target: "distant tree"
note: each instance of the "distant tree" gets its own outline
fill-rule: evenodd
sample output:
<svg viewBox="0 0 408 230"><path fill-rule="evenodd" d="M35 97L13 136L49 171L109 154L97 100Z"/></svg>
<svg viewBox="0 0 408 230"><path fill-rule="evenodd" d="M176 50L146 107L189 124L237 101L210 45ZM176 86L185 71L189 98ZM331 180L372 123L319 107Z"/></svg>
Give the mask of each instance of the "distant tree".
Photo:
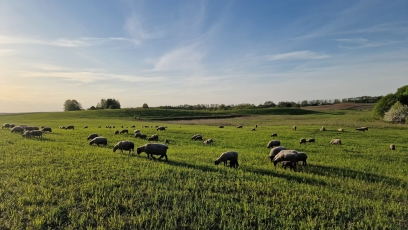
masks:
<svg viewBox="0 0 408 230"><path fill-rule="evenodd" d="M101 99L98 103L96 107L96 108L103 109L120 109L121 107L120 102L118 100L109 98L110 99Z"/></svg>
<svg viewBox="0 0 408 230"><path fill-rule="evenodd" d="M270 101L266 101L263 105L266 107L275 107L276 105L274 102Z"/></svg>
<svg viewBox="0 0 408 230"><path fill-rule="evenodd" d="M309 104L307 100L303 100L300 104L300 106L304 106L302 107L307 106L309 105Z"/></svg>
<svg viewBox="0 0 408 230"><path fill-rule="evenodd" d="M64 103L63 108L64 106L64 111L69 111L82 110L82 106L79 102L74 99L70 100L71 99L67 99Z"/></svg>
<svg viewBox="0 0 408 230"><path fill-rule="evenodd" d="M340 99L334 99L333 104L337 104L341 103Z"/></svg>
<svg viewBox="0 0 408 230"><path fill-rule="evenodd" d="M88 110L96 110L96 107L95 106L91 106Z"/></svg>
<svg viewBox="0 0 408 230"><path fill-rule="evenodd" d="M142 106L142 108L149 108L148 104L146 103L145 102Z"/></svg>

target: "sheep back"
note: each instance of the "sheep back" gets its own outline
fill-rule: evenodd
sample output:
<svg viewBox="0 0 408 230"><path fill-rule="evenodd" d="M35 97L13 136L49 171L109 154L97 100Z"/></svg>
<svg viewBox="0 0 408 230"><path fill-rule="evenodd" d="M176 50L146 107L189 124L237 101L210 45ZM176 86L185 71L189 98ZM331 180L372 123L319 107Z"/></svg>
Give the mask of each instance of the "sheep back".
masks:
<svg viewBox="0 0 408 230"><path fill-rule="evenodd" d="M166 159L168 162L167 153L168 146L163 144L155 143L148 143L148 144L141 146L137 148L137 153L139 154L143 152L144 152L147 154L148 158L152 157L154 159L153 155L160 155L160 159L163 157L167 158Z"/></svg>
<svg viewBox="0 0 408 230"><path fill-rule="evenodd" d="M276 146L280 146L280 141L278 140L272 140L267 144L267 148L272 148Z"/></svg>
<svg viewBox="0 0 408 230"><path fill-rule="evenodd" d="M341 144L341 139L335 139L331 140L330 144L336 144L341 145L342 143Z"/></svg>
<svg viewBox="0 0 408 230"><path fill-rule="evenodd" d="M11 132L13 133L17 133L15 132L19 133L23 133L24 132L24 128L22 127L17 126L13 128L12 128Z"/></svg>
<svg viewBox="0 0 408 230"><path fill-rule="evenodd" d="M287 148L283 146L280 146L272 148L270 152L269 157L271 160L272 161L277 154L281 151L283 150L287 150Z"/></svg>
<svg viewBox="0 0 408 230"><path fill-rule="evenodd" d="M273 160L275 167L277 163L283 161L288 161L297 162L298 156L298 152L295 150L281 150L274 158Z"/></svg>
<svg viewBox="0 0 408 230"><path fill-rule="evenodd" d="M129 155L131 152L132 151L134 151L134 143L130 141L126 140L125 141L121 141L116 144L113 149L113 152L117 152L115 151L119 149L122 153L123 151L124 150L129 151Z"/></svg>
<svg viewBox="0 0 408 230"><path fill-rule="evenodd" d="M100 136L98 134L94 133L92 134L90 134L87 138L87 140L90 140L95 139L93 138Z"/></svg>
<svg viewBox="0 0 408 230"><path fill-rule="evenodd" d="M95 144L99 146L100 145L105 145L106 147L107 143L107 138L105 137L99 136L94 138L90 141L89 145L90 143L90 145Z"/></svg>

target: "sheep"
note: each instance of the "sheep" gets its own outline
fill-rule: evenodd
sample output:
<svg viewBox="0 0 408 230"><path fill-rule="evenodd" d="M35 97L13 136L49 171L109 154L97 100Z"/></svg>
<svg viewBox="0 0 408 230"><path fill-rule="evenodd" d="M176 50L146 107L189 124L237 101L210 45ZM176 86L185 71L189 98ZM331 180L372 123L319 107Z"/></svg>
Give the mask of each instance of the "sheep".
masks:
<svg viewBox="0 0 408 230"><path fill-rule="evenodd" d="M273 161L275 167L278 162L285 161L290 161L295 163L296 164L298 157L298 152L295 150L282 150L273 158L272 162Z"/></svg>
<svg viewBox="0 0 408 230"><path fill-rule="evenodd" d="M320 129L320 131L326 131L326 129L323 125Z"/></svg>
<svg viewBox="0 0 408 230"><path fill-rule="evenodd" d="M19 133L23 133L24 132L24 128L22 127L17 126L13 128L12 128L11 132L13 133L17 133L15 132Z"/></svg>
<svg viewBox="0 0 408 230"><path fill-rule="evenodd" d="M355 129L358 131L362 131L365 132L363 131L368 131L368 128L366 127L360 127Z"/></svg>
<svg viewBox="0 0 408 230"><path fill-rule="evenodd" d="M395 150L395 145L393 144L390 145L390 150Z"/></svg>
<svg viewBox="0 0 408 230"><path fill-rule="evenodd" d="M270 160L272 161L275 156L281 151L283 150L287 150L287 148L283 146L277 146L279 147L275 147L271 149L269 156Z"/></svg>
<svg viewBox="0 0 408 230"><path fill-rule="evenodd" d="M98 146L100 145L104 145L106 148L107 144L107 138L105 137L100 136L93 138L89 143L90 145L95 144Z"/></svg>
<svg viewBox="0 0 408 230"><path fill-rule="evenodd" d="M313 143L315 142L315 138L309 138L309 140L308 138L306 142Z"/></svg>
<svg viewBox="0 0 408 230"><path fill-rule="evenodd" d="M222 125L220 125L219 128L224 128L224 126Z"/></svg>
<svg viewBox="0 0 408 230"><path fill-rule="evenodd" d="M6 128L10 128L10 124L9 123L5 123L4 125L3 123L2 129Z"/></svg>
<svg viewBox="0 0 408 230"><path fill-rule="evenodd" d="M256 128L254 128L250 131L256 131Z"/></svg>
<svg viewBox="0 0 408 230"><path fill-rule="evenodd" d="M134 143L130 141L126 140L125 141L121 141L116 144L113 148L113 152L117 152L116 151L118 148L123 154L123 150L127 150L129 151L129 155L133 150L134 153Z"/></svg>
<svg viewBox="0 0 408 230"><path fill-rule="evenodd" d="M25 131L22 135L22 136L27 138L31 138L31 131L27 130L29 131Z"/></svg>
<svg viewBox="0 0 408 230"><path fill-rule="evenodd" d="M155 130L160 131L165 131L166 127L160 126L162 127L159 127Z"/></svg>
<svg viewBox="0 0 408 230"><path fill-rule="evenodd" d="M277 133L273 133L272 132L271 137L277 137L279 135Z"/></svg>
<svg viewBox="0 0 408 230"><path fill-rule="evenodd" d="M14 128L15 126L15 124L10 124L10 128Z"/></svg>
<svg viewBox="0 0 408 230"><path fill-rule="evenodd" d="M39 130L40 129L36 126L28 126L23 128L27 131Z"/></svg>
<svg viewBox="0 0 408 230"><path fill-rule="evenodd" d="M195 134L192 138L191 136L191 140L202 140L202 136L199 134Z"/></svg>
<svg viewBox="0 0 408 230"><path fill-rule="evenodd" d="M136 126L134 125L132 125L131 128L136 128Z"/></svg>
<svg viewBox="0 0 408 230"><path fill-rule="evenodd" d="M124 129L119 132L121 134L127 133L128 135L128 129Z"/></svg>
<svg viewBox="0 0 408 230"><path fill-rule="evenodd" d="M336 131L340 132L344 132L344 129L342 128L340 128Z"/></svg>
<svg viewBox="0 0 408 230"><path fill-rule="evenodd" d="M59 126L59 129L65 129L67 127L63 126Z"/></svg>
<svg viewBox="0 0 408 230"><path fill-rule="evenodd" d="M27 125L21 124L21 125L18 126L24 128L27 127L29 126Z"/></svg>
<svg viewBox="0 0 408 230"><path fill-rule="evenodd" d="M214 141L210 138L211 139L208 139L202 142L204 144L212 144L213 142Z"/></svg>
<svg viewBox="0 0 408 230"><path fill-rule="evenodd" d="M101 126L98 126L98 128L101 128Z"/></svg>
<svg viewBox="0 0 408 230"><path fill-rule="evenodd" d="M112 126L112 128L115 128L115 126Z"/></svg>
<svg viewBox="0 0 408 230"><path fill-rule="evenodd" d="M115 134L119 134L119 130L115 130L114 133Z"/></svg>
<svg viewBox="0 0 408 230"><path fill-rule="evenodd" d="M43 127L41 131L44 132L52 132L52 129L49 127Z"/></svg>
<svg viewBox="0 0 408 230"><path fill-rule="evenodd" d="M84 126L85 129L89 127L88 126Z"/></svg>
<svg viewBox="0 0 408 230"><path fill-rule="evenodd" d="M136 129L135 131L134 129L134 133L138 133L139 132L140 134L140 130Z"/></svg>
<svg viewBox="0 0 408 230"><path fill-rule="evenodd" d="M272 140L267 144L267 148L272 148L276 146L280 146L280 141L278 140Z"/></svg>
<svg viewBox="0 0 408 230"><path fill-rule="evenodd" d="M147 154L148 159L152 158L153 159L157 159L152 155L158 155L160 156L159 159L165 157L166 161L168 161L167 152L168 146L167 146L163 144L154 143L156 144L149 143L148 144L141 146L137 148L137 154L144 152Z"/></svg>
<svg viewBox="0 0 408 230"><path fill-rule="evenodd" d="M243 128L243 126L242 125L238 125L237 128Z"/></svg>
<svg viewBox="0 0 408 230"><path fill-rule="evenodd" d="M296 131L298 129L296 128L298 127L294 126L293 125L292 130Z"/></svg>
<svg viewBox="0 0 408 230"><path fill-rule="evenodd" d="M65 127L65 130L71 129L74 130L74 125L69 125Z"/></svg>
<svg viewBox="0 0 408 230"><path fill-rule="evenodd" d="M286 170L287 167L290 167L290 170L294 170L295 172L296 168L296 163L289 161L281 161L282 167L283 168Z"/></svg>
<svg viewBox="0 0 408 230"><path fill-rule="evenodd" d="M148 141L158 141L159 136L157 134L153 134L152 136L148 138Z"/></svg>
<svg viewBox="0 0 408 230"><path fill-rule="evenodd" d="M137 138L141 136L142 134L140 132L136 132L135 134L134 132L134 137Z"/></svg>
<svg viewBox="0 0 408 230"><path fill-rule="evenodd" d="M221 163L222 162L224 162L224 167L225 165L226 167L228 159L230 162L230 167L238 168L237 167L239 166L238 161L238 153L233 151L229 151L221 154L220 157L215 160L215 165L217 165Z"/></svg>
<svg viewBox="0 0 408 230"><path fill-rule="evenodd" d="M167 139L165 139L164 142L164 144L169 144L171 142Z"/></svg>
<svg viewBox="0 0 408 230"><path fill-rule="evenodd" d="M92 134L90 134L87 138L87 140L90 140L95 139L93 138L100 136L98 134L94 133Z"/></svg>
<svg viewBox="0 0 408 230"><path fill-rule="evenodd" d="M31 138L33 135L34 137L37 136L42 139L42 136L43 132L39 130L34 130L30 131L25 131L25 133L21 136L29 138Z"/></svg>
<svg viewBox="0 0 408 230"><path fill-rule="evenodd" d="M298 162L302 161L304 163L301 165L307 165L307 162L306 161L308 157L306 153L304 152L298 152L298 156L297 161Z"/></svg>
<svg viewBox="0 0 408 230"><path fill-rule="evenodd" d="M305 138L301 138L299 142L299 144L306 144L306 139Z"/></svg>
<svg viewBox="0 0 408 230"><path fill-rule="evenodd" d="M146 139L147 138L146 134L141 134L139 138L144 139Z"/></svg>
<svg viewBox="0 0 408 230"><path fill-rule="evenodd" d="M330 144L336 144L341 145L342 143L341 144L341 139L334 139L330 141Z"/></svg>

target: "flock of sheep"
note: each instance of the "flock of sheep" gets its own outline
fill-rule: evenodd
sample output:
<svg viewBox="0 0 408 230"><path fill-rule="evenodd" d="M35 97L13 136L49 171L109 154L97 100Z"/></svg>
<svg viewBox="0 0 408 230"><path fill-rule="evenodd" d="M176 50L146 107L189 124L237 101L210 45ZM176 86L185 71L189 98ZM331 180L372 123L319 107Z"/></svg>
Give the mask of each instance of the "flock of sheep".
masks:
<svg viewBox="0 0 408 230"><path fill-rule="evenodd" d="M286 147L282 146L280 140L272 140L267 144L267 148L271 148L269 155L270 161L276 166L279 162L285 170L289 166L289 168L295 172L298 162L302 162L302 165L307 165L307 161L308 155L304 152L299 152L295 150L288 150ZM5 123L2 127L2 129L11 129L11 133L21 133L23 137L29 138L34 137L42 138L42 134L45 132L52 132L52 128L42 126L42 127L22 125L16 126L13 124ZM149 143L139 147L136 150L137 154L144 152L146 153L148 158L156 159L153 155L160 156L159 159L164 157L168 162L167 152L169 141L166 139L163 144L159 143ZM223 162L225 166L236 168L239 166L238 159L238 153L234 151L229 151L221 154L221 156L215 160L215 166ZM117 144L113 147L113 152L120 150L123 154L123 151L129 151L129 154L133 152L135 147L133 142L128 140L117 142ZM95 133L88 135L89 145L107 146L108 139ZM134 133L135 138L147 139L149 141L158 141L159 137L156 133L148 138L146 134L142 134L137 128ZM191 137L191 140L200 140L204 144L211 144L214 142L211 138L203 141L203 137L199 134L196 134ZM315 142L315 138L301 138L299 142L301 144L311 143ZM114 134L129 134L129 129L123 129L120 131L115 129ZM341 139L332 139L329 144L342 145ZM67 126L61 126L58 128L67 130L70 129L74 130L76 128L72 125ZM164 131L168 127L162 126L155 126L157 131ZM360 127L355 129L361 131L368 131L368 127ZM326 131L326 127L322 126L319 131ZM395 151L395 145L391 144L390 149ZM278 133L273 133L270 137L277 137ZM293 125L292 130L296 131L297 127ZM115 126L106 126L106 128L115 128ZM338 129L337 132L343 132L343 129ZM255 131L258 126L257 125L251 131ZM240 125L236 128L241 128L244 126ZM134 124L131 128L136 128ZM224 126L219 126L219 128L224 128ZM84 128L88 128L88 126L84 126ZM146 128L150 126L142 126Z"/></svg>

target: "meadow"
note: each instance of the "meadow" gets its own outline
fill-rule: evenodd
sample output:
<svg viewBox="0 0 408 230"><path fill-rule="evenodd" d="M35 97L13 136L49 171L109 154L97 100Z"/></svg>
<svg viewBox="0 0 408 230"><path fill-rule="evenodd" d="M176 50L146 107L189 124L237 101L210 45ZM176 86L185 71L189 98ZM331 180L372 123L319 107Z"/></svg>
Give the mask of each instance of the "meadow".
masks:
<svg viewBox="0 0 408 230"><path fill-rule="evenodd" d="M0 115L0 123L10 123L52 127L53 133L45 133L42 140L35 138L27 139L6 129L0 130L0 229L408 229L408 126L389 124L372 118L371 111L346 110L320 111L266 109L237 111L225 113L151 109L147 110L129 109L125 110L111 110ZM139 147L148 141L134 138L132 125L148 136L157 132L160 143L165 139L170 140L168 155L169 161L148 159L146 154L113 153L112 148L120 140L131 140ZM270 151L265 147L275 131L282 145L308 154L308 166L299 166L296 172L273 166L268 157ZM239 153L239 169L234 169L214 164L214 160L223 152L233 149ZM90 146L85 138L93 132L108 138L108 147ZM213 145L204 145L199 141L192 141L189 137L198 133L215 141ZM114 135L114 130L123 125L129 127L129 134ZM301 137L316 139L316 143L298 144ZM158 131L154 128L140 128L144 126L167 126L167 131ZM335 146L328 143L335 138L341 138L343 145ZM75 124L75 130L61 130L58 126ZM354 129L361 126L369 127L368 132L359 132ZM397 146L395 152L388 149L392 142ZM320 126L326 126L327 132L319 131ZM115 129L108 129L105 125L115 125ZM337 132L337 128L343 128L346 132ZM243 129L237 129L236 125L243 125ZM257 131L250 131L257 124ZM293 125L297 126L297 131L292 130Z"/></svg>

